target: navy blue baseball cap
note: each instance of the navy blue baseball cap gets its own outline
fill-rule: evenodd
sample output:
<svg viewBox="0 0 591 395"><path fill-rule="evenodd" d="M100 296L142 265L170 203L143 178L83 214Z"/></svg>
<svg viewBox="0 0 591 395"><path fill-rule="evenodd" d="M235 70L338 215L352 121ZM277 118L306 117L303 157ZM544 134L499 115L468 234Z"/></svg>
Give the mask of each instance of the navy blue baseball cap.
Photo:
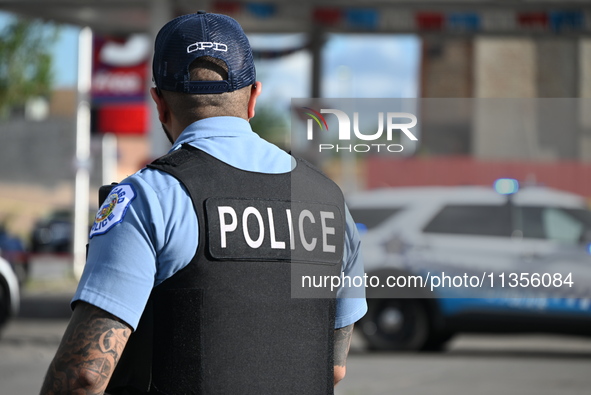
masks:
<svg viewBox="0 0 591 395"><path fill-rule="evenodd" d="M236 20L225 15L201 12L185 15L176 18L164 25L156 37L153 64L153 77L157 88L163 90L195 94L207 94L229 92L254 84L256 80L256 73L250 44L243 30ZM225 63L228 69L228 79L219 81L191 81L189 67L194 60L203 56L207 56L219 59Z"/></svg>

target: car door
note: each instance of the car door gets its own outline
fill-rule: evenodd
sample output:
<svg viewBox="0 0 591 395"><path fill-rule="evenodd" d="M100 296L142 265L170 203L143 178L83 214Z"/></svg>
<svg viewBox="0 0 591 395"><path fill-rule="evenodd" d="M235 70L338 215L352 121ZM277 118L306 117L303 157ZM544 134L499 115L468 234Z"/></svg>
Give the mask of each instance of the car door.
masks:
<svg viewBox="0 0 591 395"><path fill-rule="evenodd" d="M509 205L488 203L460 204L451 203L445 205L423 226L417 246L421 247L423 259L439 264L443 270L447 268L469 273L482 274L493 269L498 270L509 269L516 258L524 254L524 247L519 238L513 237L513 230L511 225L513 212Z"/></svg>

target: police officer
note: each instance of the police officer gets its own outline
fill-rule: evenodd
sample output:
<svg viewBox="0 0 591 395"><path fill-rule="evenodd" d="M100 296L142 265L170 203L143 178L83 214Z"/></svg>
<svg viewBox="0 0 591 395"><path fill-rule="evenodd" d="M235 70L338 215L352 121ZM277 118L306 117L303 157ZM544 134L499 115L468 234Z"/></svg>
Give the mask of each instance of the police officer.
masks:
<svg viewBox="0 0 591 395"><path fill-rule="evenodd" d="M114 187L99 210L91 230L87 264L72 303L74 313L40 391L44 394L72 393L155 394L329 394L343 375L353 324L366 313L365 299L344 286L321 295L305 294L300 298L291 293L303 276L363 276L358 234L337 186L305 162L296 159L253 133L247 121L255 115L255 104L263 86L255 78L255 68L248 40L237 22L226 16L201 12L179 17L166 24L156 37L153 72L156 87L151 90L164 131L173 145L171 152Z"/></svg>

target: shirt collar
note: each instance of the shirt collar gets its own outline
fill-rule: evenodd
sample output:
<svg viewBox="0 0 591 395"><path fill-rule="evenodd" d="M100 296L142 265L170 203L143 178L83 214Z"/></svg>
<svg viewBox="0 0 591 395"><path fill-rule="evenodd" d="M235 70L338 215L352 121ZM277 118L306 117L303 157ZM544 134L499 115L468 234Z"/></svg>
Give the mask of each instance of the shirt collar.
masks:
<svg viewBox="0 0 591 395"><path fill-rule="evenodd" d="M207 118L197 121L189 125L180 135L172 147L171 152L177 149L183 144L188 143L202 138L221 137L246 137L250 135L259 137L252 130L249 122L243 118L226 116Z"/></svg>

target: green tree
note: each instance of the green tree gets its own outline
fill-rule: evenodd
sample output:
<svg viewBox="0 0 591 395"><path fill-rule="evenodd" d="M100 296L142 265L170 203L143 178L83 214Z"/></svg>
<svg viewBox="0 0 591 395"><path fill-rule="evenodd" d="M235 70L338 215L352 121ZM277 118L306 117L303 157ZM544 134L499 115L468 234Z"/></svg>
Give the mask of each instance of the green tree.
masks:
<svg viewBox="0 0 591 395"><path fill-rule="evenodd" d="M252 129L261 137L277 145L285 150L289 150L289 122L287 118L289 114L286 115L277 110L272 106L264 104L257 106L255 116L250 121Z"/></svg>
<svg viewBox="0 0 591 395"><path fill-rule="evenodd" d="M9 115L12 108L23 106L29 98L49 95L52 84L52 58L49 51L57 38L58 32L57 28L46 23L15 17L0 33L0 117L5 118Z"/></svg>

